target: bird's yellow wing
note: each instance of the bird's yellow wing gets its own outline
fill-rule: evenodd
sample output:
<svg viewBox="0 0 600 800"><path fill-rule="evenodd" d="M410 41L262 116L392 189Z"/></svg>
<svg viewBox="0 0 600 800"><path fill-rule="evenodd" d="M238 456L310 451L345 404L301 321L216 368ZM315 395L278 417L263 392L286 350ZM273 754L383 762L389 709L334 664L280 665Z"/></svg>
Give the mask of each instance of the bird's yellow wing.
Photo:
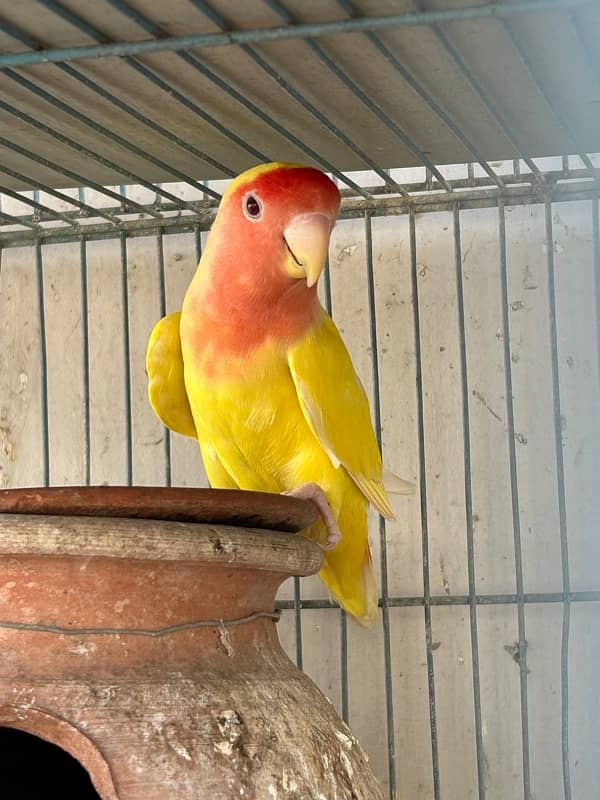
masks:
<svg viewBox="0 0 600 800"><path fill-rule="evenodd" d="M146 370L148 377L148 394L151 405L156 414L167 427L174 431L184 435L196 438L196 430L189 403L184 381L184 370L179 329L181 313L175 312L164 317L155 326L149 339L146 354Z"/></svg>
<svg viewBox="0 0 600 800"><path fill-rule="evenodd" d="M393 518L394 514L389 502L383 480L382 462L370 415L368 400L339 332L330 317L325 313L309 334L291 346L288 352L288 361L302 410L309 426L335 467L342 465L368 500L387 518Z"/></svg>

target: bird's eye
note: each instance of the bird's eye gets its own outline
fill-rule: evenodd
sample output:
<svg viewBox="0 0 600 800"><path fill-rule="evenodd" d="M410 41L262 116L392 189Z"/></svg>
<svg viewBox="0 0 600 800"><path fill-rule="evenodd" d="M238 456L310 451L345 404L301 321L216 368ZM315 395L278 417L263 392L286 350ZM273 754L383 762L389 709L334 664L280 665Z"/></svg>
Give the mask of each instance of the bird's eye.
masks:
<svg viewBox="0 0 600 800"><path fill-rule="evenodd" d="M259 220L262 216L262 204L257 196L251 193L246 195L243 202L243 208L245 216L252 221Z"/></svg>

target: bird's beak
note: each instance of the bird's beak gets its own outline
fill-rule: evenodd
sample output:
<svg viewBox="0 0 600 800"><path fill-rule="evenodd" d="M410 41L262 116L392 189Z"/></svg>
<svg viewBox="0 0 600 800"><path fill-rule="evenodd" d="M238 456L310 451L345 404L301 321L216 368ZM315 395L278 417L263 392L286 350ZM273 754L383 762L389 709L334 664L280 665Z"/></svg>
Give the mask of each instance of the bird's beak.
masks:
<svg viewBox="0 0 600 800"><path fill-rule="evenodd" d="M325 264L328 252L330 236L333 225L331 219L322 212L299 214L291 220L284 230L283 235L289 254L286 265L286 270L291 277L298 278L306 278L307 287L315 285L319 278Z"/></svg>

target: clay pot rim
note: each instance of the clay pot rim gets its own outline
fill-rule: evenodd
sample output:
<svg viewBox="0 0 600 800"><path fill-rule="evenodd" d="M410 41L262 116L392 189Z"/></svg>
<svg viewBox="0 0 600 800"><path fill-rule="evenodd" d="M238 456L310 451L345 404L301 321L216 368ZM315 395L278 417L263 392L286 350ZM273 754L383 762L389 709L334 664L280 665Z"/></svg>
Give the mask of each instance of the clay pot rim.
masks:
<svg viewBox="0 0 600 800"><path fill-rule="evenodd" d="M262 529L160 520L48 515L0 514L0 556L44 556L125 559L152 561L184 561L219 567L253 569L298 576L315 574L321 567L323 555L318 545L302 536Z"/></svg>
<svg viewBox="0 0 600 800"><path fill-rule="evenodd" d="M232 525L270 530L296 532L306 529L316 521L319 513L314 503L294 497L270 493L225 489L210 489L183 487L145 486L104 486L31 487L0 489L0 513L24 514L67 515L152 519Z"/></svg>

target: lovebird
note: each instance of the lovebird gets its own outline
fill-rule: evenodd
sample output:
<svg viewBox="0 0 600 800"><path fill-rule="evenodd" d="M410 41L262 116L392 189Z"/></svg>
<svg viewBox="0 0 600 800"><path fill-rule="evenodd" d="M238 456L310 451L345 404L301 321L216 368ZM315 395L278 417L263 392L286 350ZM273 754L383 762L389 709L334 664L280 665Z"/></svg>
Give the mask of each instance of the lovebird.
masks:
<svg viewBox="0 0 600 800"><path fill-rule="evenodd" d="M369 502L386 518L394 517L387 492L409 493L414 487L395 476L384 477L380 452L371 420L368 400L337 327L319 302L316 285L327 259L330 237L341 205L338 187L320 170L298 164L266 163L247 170L233 180L224 193L195 274L185 296L181 310L160 319L151 333L146 354L149 400L156 414L169 429L197 439L208 479L212 488L228 488L290 494L314 500L322 516L311 532L325 550L320 576L341 605L363 625L369 625L377 615L378 592L368 540L367 509Z"/></svg>

